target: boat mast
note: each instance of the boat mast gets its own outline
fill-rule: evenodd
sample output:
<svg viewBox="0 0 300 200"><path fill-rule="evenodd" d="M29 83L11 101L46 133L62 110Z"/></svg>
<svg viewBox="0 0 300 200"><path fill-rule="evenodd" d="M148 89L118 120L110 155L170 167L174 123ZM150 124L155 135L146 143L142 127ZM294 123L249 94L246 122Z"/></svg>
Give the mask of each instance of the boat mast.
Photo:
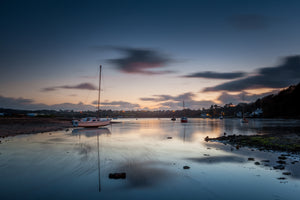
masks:
<svg viewBox="0 0 300 200"><path fill-rule="evenodd" d="M100 118L100 98L101 84L101 74L102 66L100 65L99 80L99 84L98 99L98 118Z"/></svg>

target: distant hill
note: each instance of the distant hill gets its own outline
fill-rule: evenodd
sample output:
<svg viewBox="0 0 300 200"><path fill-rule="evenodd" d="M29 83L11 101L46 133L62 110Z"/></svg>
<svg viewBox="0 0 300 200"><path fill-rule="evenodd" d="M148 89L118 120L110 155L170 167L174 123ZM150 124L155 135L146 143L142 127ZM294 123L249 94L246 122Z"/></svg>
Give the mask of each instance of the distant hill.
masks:
<svg viewBox="0 0 300 200"><path fill-rule="evenodd" d="M276 95L270 95L258 100L254 103L257 107L262 107L263 111L263 117L270 118L282 117L287 118L300 118L300 83L297 85L293 85L288 88L284 90L283 90Z"/></svg>

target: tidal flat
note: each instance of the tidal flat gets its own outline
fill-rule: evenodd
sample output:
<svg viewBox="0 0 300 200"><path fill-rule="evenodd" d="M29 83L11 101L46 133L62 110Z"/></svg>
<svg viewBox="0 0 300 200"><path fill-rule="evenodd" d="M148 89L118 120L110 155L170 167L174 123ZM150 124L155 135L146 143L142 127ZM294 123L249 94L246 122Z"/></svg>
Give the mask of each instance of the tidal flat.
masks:
<svg viewBox="0 0 300 200"><path fill-rule="evenodd" d="M71 128L55 131L33 134L24 134L12 137L6 137L0 145L0 178L1 196L5 199L165 199L259 199L284 199L295 200L299 198L300 178L299 170L300 166L298 154L275 151L264 151L257 148L244 146L237 148L231 145L218 142L206 142L205 137L215 138L223 136L225 131L228 135L247 135L268 134L274 130L287 130L281 134L291 133L298 129L299 121L295 120L272 120L258 119L251 121L247 124L240 124L238 119L189 119L188 124L182 124L178 120L174 122L169 119L159 119L121 119L117 123L103 128L93 129ZM126 177L113 179L111 174L121 174L126 173ZM279 165L283 165L285 169L273 168Z"/></svg>

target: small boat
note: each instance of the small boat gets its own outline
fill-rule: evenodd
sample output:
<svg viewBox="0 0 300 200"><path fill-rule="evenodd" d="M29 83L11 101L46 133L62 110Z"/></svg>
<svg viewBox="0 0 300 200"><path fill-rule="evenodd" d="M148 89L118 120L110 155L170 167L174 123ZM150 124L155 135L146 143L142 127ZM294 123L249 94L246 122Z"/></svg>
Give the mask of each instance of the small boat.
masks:
<svg viewBox="0 0 300 200"><path fill-rule="evenodd" d="M182 117L181 119L181 123L187 123L188 121L187 117Z"/></svg>
<svg viewBox="0 0 300 200"><path fill-rule="evenodd" d="M100 64L99 81L98 99L98 117L89 117L83 118L79 120L72 120L72 123L74 127L84 127L88 128L93 127L97 127L109 125L111 121L111 119L101 119L100 116L100 100L101 82L101 73L102 67Z"/></svg>
<svg viewBox="0 0 300 200"><path fill-rule="evenodd" d="M188 121L187 117L183 116L185 117L181 117L181 123L187 123ZM184 104L184 100L183 102L183 113L184 111L185 105Z"/></svg>
<svg viewBox="0 0 300 200"><path fill-rule="evenodd" d="M239 121L242 123L248 123L248 120L244 117Z"/></svg>
<svg viewBox="0 0 300 200"><path fill-rule="evenodd" d="M89 117L85 118L81 118L80 120L73 120L72 123L74 127L87 127L85 128L92 127L90 128L95 127L105 126L109 124L110 124L111 120L109 119L104 119L93 117Z"/></svg>

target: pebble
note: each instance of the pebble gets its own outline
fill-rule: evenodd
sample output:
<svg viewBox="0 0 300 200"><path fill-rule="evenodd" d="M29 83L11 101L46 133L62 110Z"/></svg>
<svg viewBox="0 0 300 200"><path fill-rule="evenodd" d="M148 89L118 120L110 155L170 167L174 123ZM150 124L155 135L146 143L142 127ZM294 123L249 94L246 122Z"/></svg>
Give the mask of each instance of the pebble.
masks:
<svg viewBox="0 0 300 200"><path fill-rule="evenodd" d="M120 173L110 173L109 176L110 179L126 179L126 173L124 172Z"/></svg>
<svg viewBox="0 0 300 200"><path fill-rule="evenodd" d="M281 174L286 175L291 175L291 172L284 172Z"/></svg>
<svg viewBox="0 0 300 200"><path fill-rule="evenodd" d="M282 160L278 160L280 161L276 161L277 163L282 164L286 164L286 162Z"/></svg>
<svg viewBox="0 0 300 200"><path fill-rule="evenodd" d="M248 161L254 161L255 159L250 157L249 156Z"/></svg>
<svg viewBox="0 0 300 200"><path fill-rule="evenodd" d="M258 162L253 163L256 165L260 165L260 163Z"/></svg>
<svg viewBox="0 0 300 200"><path fill-rule="evenodd" d="M276 179L280 180L285 180L287 178L283 177L280 177Z"/></svg>
<svg viewBox="0 0 300 200"><path fill-rule="evenodd" d="M284 170L286 168L282 165L276 165L278 166L273 166L274 169Z"/></svg>
<svg viewBox="0 0 300 200"><path fill-rule="evenodd" d="M278 159L282 160L286 160L287 158L284 156L279 156Z"/></svg>
<svg viewBox="0 0 300 200"><path fill-rule="evenodd" d="M190 167L188 166L183 166L183 169L190 169Z"/></svg>
<svg viewBox="0 0 300 200"><path fill-rule="evenodd" d="M167 139L172 139L172 137L167 137Z"/></svg>

